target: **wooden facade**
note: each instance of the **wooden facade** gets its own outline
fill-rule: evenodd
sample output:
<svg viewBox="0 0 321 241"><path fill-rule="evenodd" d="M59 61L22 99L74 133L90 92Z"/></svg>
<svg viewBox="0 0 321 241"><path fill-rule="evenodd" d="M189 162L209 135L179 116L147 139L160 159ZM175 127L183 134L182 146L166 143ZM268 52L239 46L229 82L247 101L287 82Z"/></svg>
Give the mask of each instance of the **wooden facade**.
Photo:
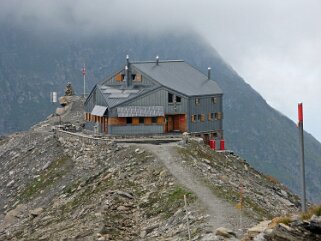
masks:
<svg viewBox="0 0 321 241"><path fill-rule="evenodd" d="M131 123L127 123L127 118L123 117L104 117L96 116L86 112L84 117L86 121L98 123L100 127L100 131L106 134L108 134L108 130L110 126L139 126L137 125L145 126L149 126L156 125L161 126L165 128L165 117L161 116L157 117L154 123L153 124L152 117L133 117ZM187 126L185 122L180 129L183 131L184 130L183 126ZM143 119L143 121L140 120Z"/></svg>

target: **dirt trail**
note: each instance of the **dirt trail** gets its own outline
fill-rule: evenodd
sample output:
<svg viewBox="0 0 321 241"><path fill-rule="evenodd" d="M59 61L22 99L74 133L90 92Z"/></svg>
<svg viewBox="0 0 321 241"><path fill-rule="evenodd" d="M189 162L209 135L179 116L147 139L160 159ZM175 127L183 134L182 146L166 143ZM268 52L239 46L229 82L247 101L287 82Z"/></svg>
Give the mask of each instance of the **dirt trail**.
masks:
<svg viewBox="0 0 321 241"><path fill-rule="evenodd" d="M242 214L242 224L240 227L240 211L230 204L214 195L210 188L205 185L189 170L182 165L182 160L178 154L175 149L175 144L151 145L153 144L142 144L141 146L154 153L157 157L177 179L181 184L191 191L197 196L201 203L207 211L210 216L210 223L213 227L215 229L219 227L223 227L230 228L240 234L241 232L240 228L243 229L249 227L253 224L253 220L243 216Z"/></svg>

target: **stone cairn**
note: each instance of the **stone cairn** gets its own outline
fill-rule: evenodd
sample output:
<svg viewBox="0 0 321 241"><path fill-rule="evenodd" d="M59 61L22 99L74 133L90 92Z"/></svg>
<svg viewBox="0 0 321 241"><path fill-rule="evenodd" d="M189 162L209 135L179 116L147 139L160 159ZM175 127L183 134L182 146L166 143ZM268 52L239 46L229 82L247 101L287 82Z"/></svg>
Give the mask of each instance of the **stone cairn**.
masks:
<svg viewBox="0 0 321 241"><path fill-rule="evenodd" d="M70 82L68 82L65 88L65 96L73 96L74 94L74 92L72 86Z"/></svg>

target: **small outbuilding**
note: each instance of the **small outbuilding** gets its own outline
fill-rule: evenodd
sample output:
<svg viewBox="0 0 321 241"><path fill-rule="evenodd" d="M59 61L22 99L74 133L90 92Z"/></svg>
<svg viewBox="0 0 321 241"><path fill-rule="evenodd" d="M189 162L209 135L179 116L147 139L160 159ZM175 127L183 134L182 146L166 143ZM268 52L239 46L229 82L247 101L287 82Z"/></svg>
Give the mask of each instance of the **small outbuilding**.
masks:
<svg viewBox="0 0 321 241"><path fill-rule="evenodd" d="M222 123L223 116L222 109L222 91L216 82L211 79L211 71L209 67L208 71L208 75L206 75L187 63L181 60L173 60L161 61L157 57L155 61L135 61L131 62L127 56L127 61L124 67L116 73L101 82L96 84L85 101L85 119L89 122L95 122L99 124L99 128L101 132L109 135L148 135L170 133L188 132L194 135L203 137L206 142L210 139L223 138Z"/></svg>

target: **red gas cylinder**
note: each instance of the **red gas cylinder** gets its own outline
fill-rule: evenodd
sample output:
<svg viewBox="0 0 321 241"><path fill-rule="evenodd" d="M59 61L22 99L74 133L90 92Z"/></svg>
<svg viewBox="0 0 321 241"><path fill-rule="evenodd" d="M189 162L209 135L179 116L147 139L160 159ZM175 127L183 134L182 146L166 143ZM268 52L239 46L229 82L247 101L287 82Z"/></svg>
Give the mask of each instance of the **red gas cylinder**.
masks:
<svg viewBox="0 0 321 241"><path fill-rule="evenodd" d="M225 150L225 143L224 139L221 139L220 142L220 150Z"/></svg>
<svg viewBox="0 0 321 241"><path fill-rule="evenodd" d="M216 145L215 140L209 140L209 144L211 149L214 150L215 150L215 143Z"/></svg>

